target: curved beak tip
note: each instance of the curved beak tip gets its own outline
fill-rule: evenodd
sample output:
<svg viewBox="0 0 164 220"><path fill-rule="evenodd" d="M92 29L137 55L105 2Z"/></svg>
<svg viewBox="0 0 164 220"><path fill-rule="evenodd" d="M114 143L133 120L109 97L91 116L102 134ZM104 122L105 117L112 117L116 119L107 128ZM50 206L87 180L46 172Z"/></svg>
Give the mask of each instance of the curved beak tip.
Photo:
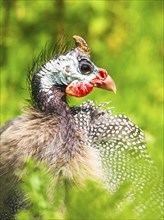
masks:
<svg viewBox="0 0 164 220"><path fill-rule="evenodd" d="M111 86L110 84L111 91L115 92L113 93L116 94L117 92L117 88L115 83L112 79Z"/></svg>
<svg viewBox="0 0 164 220"><path fill-rule="evenodd" d="M114 92L115 95L117 92L117 90L114 80L108 75L106 79L103 81L102 85L99 86L100 88L108 90Z"/></svg>
<svg viewBox="0 0 164 220"><path fill-rule="evenodd" d="M115 95L117 93L117 89L115 85L112 90L114 93Z"/></svg>

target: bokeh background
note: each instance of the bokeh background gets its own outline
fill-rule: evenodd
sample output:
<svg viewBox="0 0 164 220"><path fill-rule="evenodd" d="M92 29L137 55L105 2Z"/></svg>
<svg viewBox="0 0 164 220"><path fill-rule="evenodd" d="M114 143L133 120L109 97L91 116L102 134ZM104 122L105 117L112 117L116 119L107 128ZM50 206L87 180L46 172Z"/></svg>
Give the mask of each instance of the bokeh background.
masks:
<svg viewBox="0 0 164 220"><path fill-rule="evenodd" d="M114 113L123 113L128 116L145 131L148 150L151 156L162 174L163 160L163 107L162 109L163 96L163 1L145 0L140 1L136 0L126 1L81 0L77 1L67 0L53 0L49 1L43 0L28 1L19 0L1 1L1 15L0 19L1 33L1 55L0 59L1 69L1 124L7 120L18 115L22 106L27 105L25 100L30 98L26 78L28 67L32 64L33 57L37 55L47 42L54 42L63 34L67 36L71 47L73 44L72 37L74 34L82 36L90 46L92 59L97 66L107 69L109 73L115 81L117 86L117 95L108 92L95 89L90 95L80 99L74 98L70 98L70 104L75 104L77 105L87 99L91 99L98 103L106 101L112 101L110 105L113 109Z"/></svg>

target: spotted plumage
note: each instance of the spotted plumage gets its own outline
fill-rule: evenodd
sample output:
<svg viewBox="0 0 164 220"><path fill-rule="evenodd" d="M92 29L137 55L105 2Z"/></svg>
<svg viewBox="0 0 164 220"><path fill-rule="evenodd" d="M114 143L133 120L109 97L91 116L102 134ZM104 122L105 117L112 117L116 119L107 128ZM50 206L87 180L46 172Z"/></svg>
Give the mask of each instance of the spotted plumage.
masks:
<svg viewBox="0 0 164 220"><path fill-rule="evenodd" d="M25 195L20 191L19 186L21 179L20 174L26 161L30 158L36 159L37 165L44 161L47 166L47 172L51 173L53 186L66 179L75 184L80 184L84 181L89 178L102 182L104 186L110 193L114 193L126 182L130 183L130 188L125 194L123 199L118 205L118 209L121 209L121 204L127 201L133 201L137 200L136 204L133 208L137 216L145 217L145 213L153 211L159 218L162 214L162 186L160 178L147 152L143 131L124 115L114 115L111 108L104 108L110 103L104 103L100 105L96 106L93 101L84 102L78 107L70 107L67 102L66 95L81 97L90 93L94 87L96 87L116 92L116 87L114 82L105 69L100 69L90 60L89 49L85 41L80 36L74 36L76 46L69 51L53 57L40 66L34 65L31 76L30 84L32 99L32 106L26 109L21 116L11 120L1 127L1 143L0 152L1 156L0 167L0 218L6 220L13 219L18 210L23 207L30 208L30 205ZM144 196L146 190L146 201Z"/></svg>
<svg viewBox="0 0 164 220"><path fill-rule="evenodd" d="M87 142L94 148L98 150L101 159L103 170L105 187L112 193L116 192L122 184L126 183L130 184L130 189L124 197L126 201L134 201L136 197L139 201L135 207L135 212L138 217L146 217L143 213L146 213L149 217L153 212L153 216L157 216L160 218L163 214L163 205L162 201L163 193L162 185L163 183L157 169L154 165L153 162L148 154L143 131L136 125L125 115L113 115L111 108L103 110L101 108L107 103L97 106L91 100L82 104L76 109L73 108L73 112L76 124L76 126L85 132ZM145 201L144 192L147 196Z"/></svg>

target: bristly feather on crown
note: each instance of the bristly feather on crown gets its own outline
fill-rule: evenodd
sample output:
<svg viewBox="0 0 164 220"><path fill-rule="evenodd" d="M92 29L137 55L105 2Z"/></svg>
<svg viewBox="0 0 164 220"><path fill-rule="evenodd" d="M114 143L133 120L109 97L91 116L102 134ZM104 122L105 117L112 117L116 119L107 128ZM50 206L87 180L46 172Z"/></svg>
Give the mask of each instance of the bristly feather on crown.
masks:
<svg viewBox="0 0 164 220"><path fill-rule="evenodd" d="M67 52L70 42L69 43L68 38L66 35L62 35L61 37L56 40L56 43L52 42L47 42L38 55L34 55L32 59L33 59L31 64L32 65L28 66L27 75L27 82L30 93L31 98L31 102L33 102L32 98L31 89L31 85L32 79L34 74L39 71L42 66L43 65L51 59L55 59L61 55L61 54L65 54Z"/></svg>
<svg viewBox="0 0 164 220"><path fill-rule="evenodd" d="M65 37L65 35L60 38L56 40L56 43L52 42L48 42L37 56L34 55L33 58L32 64L28 68L27 81L28 79L29 84L31 84L31 81L33 76L41 67L44 64L49 60L55 58L55 59L62 54L64 54L66 53L69 46L69 42L66 35Z"/></svg>

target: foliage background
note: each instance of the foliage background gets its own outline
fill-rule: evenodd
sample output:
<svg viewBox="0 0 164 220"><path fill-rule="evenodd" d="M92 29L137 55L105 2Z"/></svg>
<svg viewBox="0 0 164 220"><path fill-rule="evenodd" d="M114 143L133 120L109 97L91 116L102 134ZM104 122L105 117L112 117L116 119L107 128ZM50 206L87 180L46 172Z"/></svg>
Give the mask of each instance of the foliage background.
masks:
<svg viewBox="0 0 164 220"><path fill-rule="evenodd" d="M47 42L55 41L62 33L66 33L67 37L71 42L72 35L77 34L83 37L90 46L92 59L96 65L107 69L109 73L116 82L118 92L117 95L96 89L88 96L80 99L70 98L70 104L75 104L77 105L87 99L91 99L98 103L111 100L111 106L114 106L114 113L123 113L128 116L145 131L148 150L162 174L163 168L163 54L163 0L144 0L140 1L134 0L129 1L113 0L103 1L97 0L64 0L39 0L33 1L13 0L1 1L0 21L1 33L1 55L0 59L1 69L1 124L7 120L18 115L22 106L27 104L25 100L29 98L29 93L27 87L26 73L34 55L38 54Z"/></svg>

